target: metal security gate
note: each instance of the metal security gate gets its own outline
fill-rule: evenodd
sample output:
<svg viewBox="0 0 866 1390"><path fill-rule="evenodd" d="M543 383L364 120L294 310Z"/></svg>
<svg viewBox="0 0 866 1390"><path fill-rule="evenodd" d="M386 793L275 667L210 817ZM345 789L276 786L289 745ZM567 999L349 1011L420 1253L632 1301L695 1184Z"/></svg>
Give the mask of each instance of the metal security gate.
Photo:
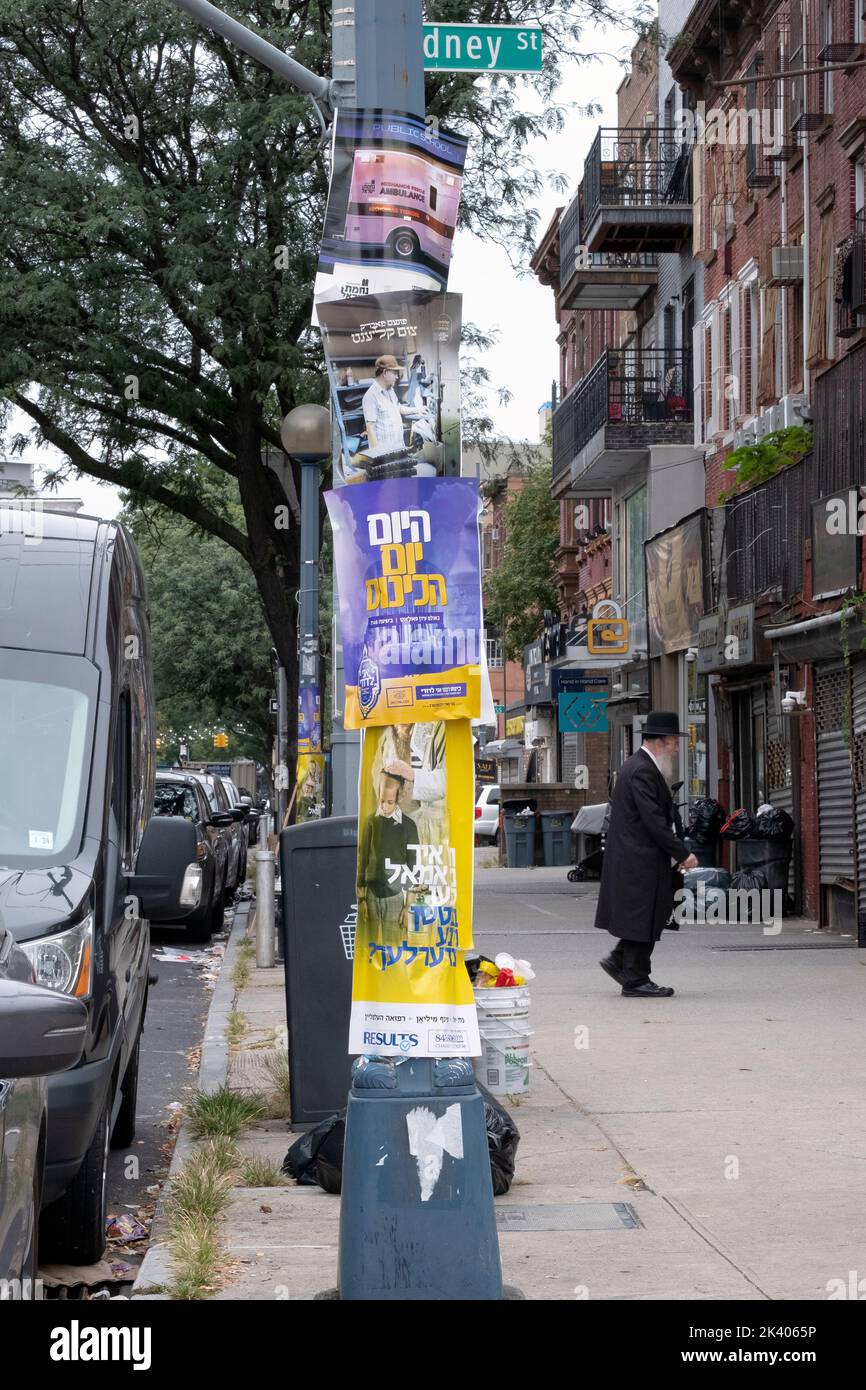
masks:
<svg viewBox="0 0 866 1390"><path fill-rule="evenodd" d="M819 851L819 877L821 884L853 888L855 876L854 800L851 755L845 733L848 711L849 677L842 665L817 667L815 684L815 720L817 752Z"/></svg>
<svg viewBox="0 0 866 1390"><path fill-rule="evenodd" d="M856 830L857 868L857 920L859 945L866 946L866 661L855 661L852 668L853 778Z"/></svg>
<svg viewBox="0 0 866 1390"><path fill-rule="evenodd" d="M578 743L579 735L575 733L566 733L561 735L561 770L560 781L569 786L574 786L576 771L578 764Z"/></svg>
<svg viewBox="0 0 866 1390"><path fill-rule="evenodd" d="M788 895L799 905L797 889L798 848L800 833L795 812L794 761L792 746L792 720L777 713L775 706L775 693L771 687L765 687L766 719L766 764L767 798L770 804L786 811L794 822L794 848L790 862L788 880Z"/></svg>

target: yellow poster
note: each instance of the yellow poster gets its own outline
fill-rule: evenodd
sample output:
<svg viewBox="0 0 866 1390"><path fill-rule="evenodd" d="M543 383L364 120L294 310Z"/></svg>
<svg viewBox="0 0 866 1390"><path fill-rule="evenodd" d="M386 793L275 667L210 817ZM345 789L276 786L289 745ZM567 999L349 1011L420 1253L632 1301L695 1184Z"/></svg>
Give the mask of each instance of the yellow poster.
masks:
<svg viewBox="0 0 866 1390"><path fill-rule="evenodd" d="M472 912L474 781L472 736L468 719L371 728L364 732L360 780L357 890L358 916L355 945L349 1052L404 1056L473 1056L481 1055L474 999L463 956L472 946Z"/></svg>
<svg viewBox="0 0 866 1390"><path fill-rule="evenodd" d="M297 788L297 805L296 820L301 821L320 818L324 813L324 755L320 753L303 753L298 755L296 780Z"/></svg>

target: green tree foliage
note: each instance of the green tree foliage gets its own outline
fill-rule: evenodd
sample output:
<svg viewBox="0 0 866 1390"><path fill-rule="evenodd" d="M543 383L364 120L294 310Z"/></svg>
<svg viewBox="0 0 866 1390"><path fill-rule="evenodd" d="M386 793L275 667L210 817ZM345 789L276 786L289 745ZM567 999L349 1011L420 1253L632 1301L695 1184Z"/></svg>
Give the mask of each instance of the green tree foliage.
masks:
<svg viewBox="0 0 866 1390"><path fill-rule="evenodd" d="M240 556L217 537L199 531L183 519L155 508L128 507L123 517L135 537L145 572L153 646L154 676L160 754L170 761L177 757L181 740L190 743L190 758L221 761L247 756L270 765L272 729L268 703L273 690L270 637L252 571ZM212 733L222 730L230 736L226 752L213 749Z"/></svg>
<svg viewBox="0 0 866 1390"><path fill-rule="evenodd" d="M502 563L487 577L485 610L488 626L501 632L504 656L508 660L522 660L524 646L536 638L543 627L543 616L546 609L557 611L559 602L554 583L556 571L556 553L559 543L559 505L551 496L551 465L536 465L528 469L524 486L510 498L505 509L505 537Z"/></svg>
<svg viewBox="0 0 866 1390"><path fill-rule="evenodd" d="M73 0L0 0L0 318L0 422L13 452L34 441L60 451L56 478L85 473L171 510L235 550L253 573L270 631L295 693L298 538L296 498L287 509L277 477L260 463L263 449L279 446L279 421L296 403L327 400L318 334L309 328L314 275L328 182L327 141L312 101L176 9L171 0ZM461 214L462 225L505 246L524 261L539 231L533 203L548 178L528 142L562 126L565 113L554 97L565 71L596 56L581 49L581 28L597 19L617 24L633 37L646 8L640 0L631 20L603 0L439 0L426 6L428 19L542 24L546 71L532 81L511 75L430 74L426 94L430 113L471 137ZM330 70L332 6L310 0L232 0L231 12L320 74ZM205 464L235 485L229 494L203 482Z"/></svg>

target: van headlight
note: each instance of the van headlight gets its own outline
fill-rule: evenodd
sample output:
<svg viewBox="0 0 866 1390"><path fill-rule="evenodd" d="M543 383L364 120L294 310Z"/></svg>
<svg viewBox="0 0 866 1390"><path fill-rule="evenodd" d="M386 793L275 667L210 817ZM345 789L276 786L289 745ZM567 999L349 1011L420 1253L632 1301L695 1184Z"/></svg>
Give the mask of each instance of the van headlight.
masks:
<svg viewBox="0 0 866 1390"><path fill-rule="evenodd" d="M68 930L19 944L32 964L36 984L81 999L89 999L92 988L93 938L93 914L91 913L76 926Z"/></svg>
<svg viewBox="0 0 866 1390"><path fill-rule="evenodd" d="M195 908L199 906L201 899L202 891L203 875L201 866L197 863L188 865L185 870L180 896L180 902L182 906Z"/></svg>

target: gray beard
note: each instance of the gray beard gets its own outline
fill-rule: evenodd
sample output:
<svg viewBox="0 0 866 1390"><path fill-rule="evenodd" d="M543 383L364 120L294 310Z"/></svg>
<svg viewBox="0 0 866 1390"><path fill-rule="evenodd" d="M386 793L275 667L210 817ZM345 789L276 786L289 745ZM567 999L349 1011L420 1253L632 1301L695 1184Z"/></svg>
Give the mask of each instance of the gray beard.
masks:
<svg viewBox="0 0 866 1390"><path fill-rule="evenodd" d="M656 755L663 776L669 787L675 779L676 771L676 760L674 756L665 753Z"/></svg>

